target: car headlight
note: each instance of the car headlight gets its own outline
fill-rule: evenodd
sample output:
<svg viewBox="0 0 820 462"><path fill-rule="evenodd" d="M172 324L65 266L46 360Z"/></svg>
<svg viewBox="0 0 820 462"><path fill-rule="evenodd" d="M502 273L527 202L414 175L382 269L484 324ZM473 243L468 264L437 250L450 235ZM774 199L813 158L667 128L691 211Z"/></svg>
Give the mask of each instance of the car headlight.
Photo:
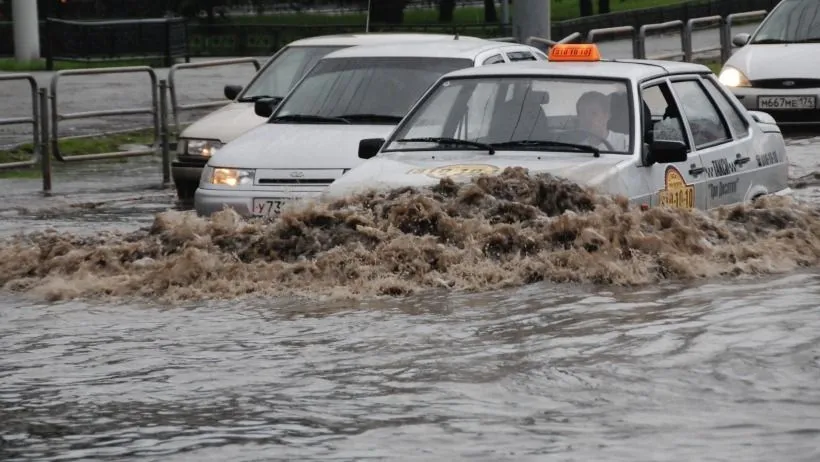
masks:
<svg viewBox="0 0 820 462"><path fill-rule="evenodd" d="M233 187L237 186L252 185L254 181L255 170L249 169L216 168L212 167L207 167L203 174L203 178L207 184L222 186L228 186Z"/></svg>
<svg viewBox="0 0 820 462"><path fill-rule="evenodd" d="M722 69L718 78L721 83L728 87L747 87L751 86L749 81L743 73L732 67L727 66Z"/></svg>
<svg viewBox="0 0 820 462"><path fill-rule="evenodd" d="M223 147L224 143L214 140L207 140L191 139L189 140L185 140L184 145L183 153L190 156L199 156L208 158L214 155L219 148Z"/></svg>

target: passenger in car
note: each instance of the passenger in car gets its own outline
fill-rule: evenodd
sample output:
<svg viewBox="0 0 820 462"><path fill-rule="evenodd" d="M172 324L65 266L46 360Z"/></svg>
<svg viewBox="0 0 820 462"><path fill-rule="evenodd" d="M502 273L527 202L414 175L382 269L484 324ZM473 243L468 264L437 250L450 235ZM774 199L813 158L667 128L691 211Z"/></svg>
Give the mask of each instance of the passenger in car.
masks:
<svg viewBox="0 0 820 462"><path fill-rule="evenodd" d="M609 127L611 106L609 97L597 91L587 91L576 101L576 110L578 118L578 126L580 130L589 134L585 138L574 141L578 143L593 146L605 151L626 152L629 148L629 134L611 131ZM612 114L613 117L628 117L628 114ZM603 140L609 141L611 148L606 145Z"/></svg>

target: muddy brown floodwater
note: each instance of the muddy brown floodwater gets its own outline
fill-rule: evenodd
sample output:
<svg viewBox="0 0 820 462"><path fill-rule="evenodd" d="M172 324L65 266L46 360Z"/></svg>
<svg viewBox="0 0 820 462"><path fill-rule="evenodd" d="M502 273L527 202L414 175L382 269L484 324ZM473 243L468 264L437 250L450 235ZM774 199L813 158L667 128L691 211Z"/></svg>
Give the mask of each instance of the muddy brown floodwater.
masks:
<svg viewBox="0 0 820 462"><path fill-rule="evenodd" d="M434 191L365 197L291 213L272 225L245 222L228 213L207 221L173 208L172 192L157 188L160 167L152 159L66 170L54 181L58 197L41 198L34 180L2 180L0 234L0 459L12 461L282 461L381 460L584 461L588 460L815 461L820 459L820 142L820 136L791 135L788 142L795 199L774 198L709 212L626 210L622 203L546 177L530 179L514 171L463 188L445 185Z"/></svg>

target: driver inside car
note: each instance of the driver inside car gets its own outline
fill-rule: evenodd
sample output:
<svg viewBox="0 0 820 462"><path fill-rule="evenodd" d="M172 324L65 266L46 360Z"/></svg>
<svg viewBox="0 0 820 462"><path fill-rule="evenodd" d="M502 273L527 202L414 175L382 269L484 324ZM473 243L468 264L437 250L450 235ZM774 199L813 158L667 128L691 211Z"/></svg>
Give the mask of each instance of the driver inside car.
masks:
<svg viewBox="0 0 820 462"><path fill-rule="evenodd" d="M578 120L578 130L585 136L572 142L595 147L603 151L626 152L629 148L629 138L627 134L611 131L608 126L611 116L610 111L611 105L610 98L602 93L595 91L588 91L579 98L576 104L576 109ZM615 117L628 117L628 114L619 115L615 113ZM604 141L608 141L609 147Z"/></svg>

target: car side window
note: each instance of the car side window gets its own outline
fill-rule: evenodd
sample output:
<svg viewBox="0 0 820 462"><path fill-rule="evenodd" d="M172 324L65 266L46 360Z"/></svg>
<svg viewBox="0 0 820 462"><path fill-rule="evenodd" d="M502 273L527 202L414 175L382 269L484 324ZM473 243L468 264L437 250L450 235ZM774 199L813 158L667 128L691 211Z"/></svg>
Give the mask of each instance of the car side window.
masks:
<svg viewBox="0 0 820 462"><path fill-rule="evenodd" d="M647 86L641 90L641 97L643 108L644 139L647 143L656 140L673 141L679 141L691 148L686 136L683 122L675 101L668 86L664 83Z"/></svg>
<svg viewBox="0 0 820 462"><path fill-rule="evenodd" d="M742 116L736 106L731 103L725 91L720 88L712 79L704 78L704 84L707 88L728 122L737 138L742 138L748 135L749 129L748 122Z"/></svg>
<svg viewBox="0 0 820 462"><path fill-rule="evenodd" d="M531 60L532 61L536 60L535 56L531 53L527 51L511 51L506 53L508 57L511 62Z"/></svg>
<svg viewBox="0 0 820 462"><path fill-rule="evenodd" d="M482 63L482 65L487 65L500 63L504 63L505 61L501 54L497 54L485 59Z"/></svg>
<svg viewBox="0 0 820 462"><path fill-rule="evenodd" d="M689 124L695 146L698 149L724 143L732 140L729 130L721 116L719 111L707 94L705 88L695 80L673 81L672 86L682 105L683 113Z"/></svg>

